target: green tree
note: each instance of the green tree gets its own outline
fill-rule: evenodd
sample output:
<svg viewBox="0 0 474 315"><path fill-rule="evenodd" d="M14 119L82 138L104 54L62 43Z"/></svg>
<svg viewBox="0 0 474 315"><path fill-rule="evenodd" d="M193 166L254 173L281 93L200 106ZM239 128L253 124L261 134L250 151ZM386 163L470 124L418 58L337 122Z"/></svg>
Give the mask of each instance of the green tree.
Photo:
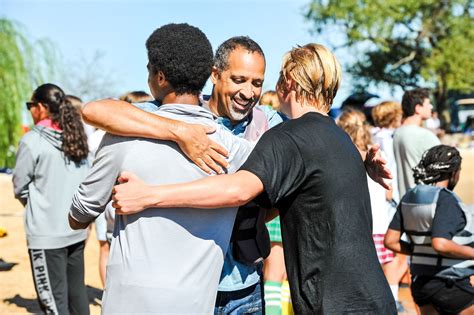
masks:
<svg viewBox="0 0 474 315"><path fill-rule="evenodd" d="M474 21L473 16L474 8L472 0L313 0L307 8L306 17L314 23L316 31L321 34L325 32L325 26L335 26L345 34L345 47L349 48L356 60L349 65L348 71L359 83L355 88L365 88L371 84L387 84L391 86L399 86L404 89L422 86L432 87L438 110L445 110L448 91L471 92L474 87Z"/></svg>
<svg viewBox="0 0 474 315"><path fill-rule="evenodd" d="M29 98L32 92L32 86L37 85L44 82L44 77L50 77L54 71L54 64L55 54L53 45L47 40L41 40L31 43L26 36L25 31L21 25L8 19L0 18L0 130L0 167L10 167L14 166L15 151L21 132L21 115L24 102Z"/></svg>

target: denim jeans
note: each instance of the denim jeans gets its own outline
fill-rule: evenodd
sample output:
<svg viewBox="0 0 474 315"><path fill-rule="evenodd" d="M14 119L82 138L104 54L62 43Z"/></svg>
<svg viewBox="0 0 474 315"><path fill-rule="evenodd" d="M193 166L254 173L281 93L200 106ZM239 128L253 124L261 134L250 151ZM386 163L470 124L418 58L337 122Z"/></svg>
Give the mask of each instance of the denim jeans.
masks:
<svg viewBox="0 0 474 315"><path fill-rule="evenodd" d="M252 314L260 315L264 313L264 303L261 281L250 287L241 290L225 292L223 291L218 292L214 314L217 315L229 315Z"/></svg>

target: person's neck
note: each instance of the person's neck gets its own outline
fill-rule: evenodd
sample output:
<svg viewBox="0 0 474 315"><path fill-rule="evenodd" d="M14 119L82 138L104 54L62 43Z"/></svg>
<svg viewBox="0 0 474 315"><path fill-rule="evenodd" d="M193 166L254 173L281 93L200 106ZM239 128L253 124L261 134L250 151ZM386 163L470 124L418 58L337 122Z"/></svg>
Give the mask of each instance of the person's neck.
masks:
<svg viewBox="0 0 474 315"><path fill-rule="evenodd" d="M421 126L422 122L422 118L420 116L416 115L413 115L406 118L405 119L403 123L404 126L411 125Z"/></svg>
<svg viewBox="0 0 474 315"><path fill-rule="evenodd" d="M306 114L311 112L320 114L325 116L329 115L325 112L317 108L310 105L306 105L299 103L298 103L291 106L291 119L296 119L301 117Z"/></svg>
<svg viewBox="0 0 474 315"><path fill-rule="evenodd" d="M216 95L215 94L214 89L208 102L208 104L209 110L216 116L221 117L221 116L218 110L218 99Z"/></svg>
<svg viewBox="0 0 474 315"><path fill-rule="evenodd" d="M287 94L286 98L289 102L289 113L285 113L292 119L297 119L310 112L314 112L326 116L329 114L321 110L317 104L310 104L306 101L297 99L296 92L292 90Z"/></svg>
<svg viewBox="0 0 474 315"><path fill-rule="evenodd" d="M200 105L199 96L191 94L182 94L178 95L174 92L171 92L166 95L165 96L162 101L162 105L171 104L180 104L195 105Z"/></svg>
<svg viewBox="0 0 474 315"><path fill-rule="evenodd" d="M449 184L449 180L448 179L438 182L436 182L435 185L436 187L447 188Z"/></svg>

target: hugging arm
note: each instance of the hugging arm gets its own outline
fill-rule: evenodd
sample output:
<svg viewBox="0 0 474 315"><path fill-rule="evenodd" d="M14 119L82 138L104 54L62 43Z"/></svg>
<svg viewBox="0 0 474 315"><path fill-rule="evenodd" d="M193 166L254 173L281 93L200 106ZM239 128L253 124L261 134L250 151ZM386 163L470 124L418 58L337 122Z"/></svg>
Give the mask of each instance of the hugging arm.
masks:
<svg viewBox="0 0 474 315"><path fill-rule="evenodd" d="M130 214L135 213L147 208L156 207L162 208L179 207L206 208L217 208L239 206L247 203L253 199L263 191L263 184L257 176L247 171L239 171L233 174L209 177L187 183L158 186L148 186L132 173L123 172L118 181L124 184L115 186L113 192L113 205L116 209L116 214Z"/></svg>
<svg viewBox="0 0 474 315"><path fill-rule="evenodd" d="M186 156L205 172L210 173L213 171L217 173L222 173L222 167L228 167L225 157L229 154L224 147L208 138L207 134L214 132L214 128L207 126L195 124L189 124L159 116L140 109L129 103L122 101L110 99L105 99L88 103L84 107L82 111L82 115L85 122L104 130L110 133L122 136L133 136L172 141L177 143Z"/></svg>
<svg viewBox="0 0 474 315"><path fill-rule="evenodd" d="M128 148L121 148L127 144L119 137L108 134L106 134L98 151L93 165L87 176L77 190L72 199L69 215L69 224L72 229L84 229L104 211L111 197L111 192L120 171L124 153Z"/></svg>
<svg viewBox="0 0 474 315"><path fill-rule="evenodd" d="M133 174L123 172L119 180L123 184L115 186L113 194L114 206L119 214L125 214L134 213L150 207L157 207L162 208L171 207L215 208L244 205L259 195L259 203L263 203L267 207L272 207L282 198L294 192L304 181L304 162L295 143L284 133L269 130L260 140L240 170L234 174L213 176L189 183L163 186L148 186ZM265 189L265 194L260 195Z"/></svg>

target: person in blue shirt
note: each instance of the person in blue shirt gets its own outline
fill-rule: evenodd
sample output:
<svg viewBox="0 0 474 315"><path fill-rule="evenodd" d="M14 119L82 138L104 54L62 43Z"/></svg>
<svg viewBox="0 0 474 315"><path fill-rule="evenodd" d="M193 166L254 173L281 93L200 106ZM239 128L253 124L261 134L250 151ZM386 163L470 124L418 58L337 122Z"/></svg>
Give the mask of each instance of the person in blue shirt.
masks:
<svg viewBox="0 0 474 315"><path fill-rule="evenodd" d="M211 75L211 79L214 85L211 96L202 96L201 101L203 106L209 108L215 115L218 122L238 137L242 137L255 143L266 130L286 120L285 116L266 106L256 106L261 94L264 77L265 65L265 57L263 51L257 43L248 37L239 36L230 38L220 45L216 52L214 65ZM256 313L263 313L263 308L261 282L261 273L263 260L269 253L268 233L264 225L265 217L261 214L257 229L258 217L255 216L258 212L248 211L255 217L251 218L245 217L246 207L242 207L237 215L237 222L234 227L233 240L239 239L243 245L240 256L246 256L245 251L255 252L256 257L235 259L234 241L232 241L226 256L219 286L216 307L216 313L230 313L234 311ZM158 117L151 117L144 112L122 102L113 100L105 100L87 104L83 113L86 120L92 124L115 134L126 135L153 136L138 125L146 126L150 125L150 121ZM250 220L254 226L250 235L244 240L239 236L246 232L238 232L239 221L248 222ZM262 235L263 241L260 247L266 247L260 250L256 243L257 234ZM144 116L145 124L133 122L140 116ZM179 129L180 123L174 121L171 130ZM101 114L102 110L107 110L108 106L113 106L106 116ZM190 139L189 134L184 134L184 139ZM153 134L156 139L164 136ZM148 112L149 108L139 107ZM186 147L180 146L185 153ZM210 161L205 157L201 161ZM226 150L221 148L218 152L222 152ZM198 166L203 162L197 162ZM164 120L160 118L156 121Z"/></svg>
<svg viewBox="0 0 474 315"><path fill-rule="evenodd" d="M209 108L211 112L215 114L217 121L237 136L242 137L255 143L266 130L286 120L285 116L266 106L256 106L261 94L265 70L265 56L259 45L249 37L237 36L227 40L219 46L216 52L211 77L213 88L211 96L202 96L202 105ZM235 314L239 313L256 314L263 314L263 292L261 286L261 271L263 259L267 257L270 251L270 243L268 233L264 224L266 219L264 211L252 211L256 205L250 204L239 208L229 249L226 256L219 286L215 312L219 314ZM226 154L226 150L203 136L214 130L196 125L192 126L153 115L138 109L128 103L112 100L103 100L87 104L83 110L84 119L89 123L114 134L129 135L175 141L187 156L205 171L221 173L228 162L219 154Z"/></svg>

